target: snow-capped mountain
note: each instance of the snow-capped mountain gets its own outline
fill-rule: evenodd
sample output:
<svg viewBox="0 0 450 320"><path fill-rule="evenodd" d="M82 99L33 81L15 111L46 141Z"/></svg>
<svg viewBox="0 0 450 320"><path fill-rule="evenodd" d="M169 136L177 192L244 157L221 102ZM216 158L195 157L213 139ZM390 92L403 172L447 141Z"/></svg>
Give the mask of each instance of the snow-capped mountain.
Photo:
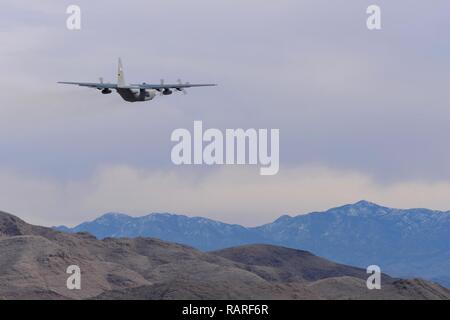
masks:
<svg viewBox="0 0 450 320"><path fill-rule="evenodd" d="M315 212L293 217L285 215L268 224L252 228L228 224L204 218L170 214L152 214L141 217L133 217L122 214L110 213L102 216L94 221L82 223L74 228L57 227L58 230L70 232L88 232L99 238L112 237L154 237L164 240L186 244L205 251L217 250L238 245L260 243L279 245L310 251L317 255L342 263L363 267L374 264L380 266L383 271L395 276L410 277L418 276L436 281L450 288L450 213L425 209L411 209L405 210L388 208L365 201L328 210L324 212Z"/></svg>

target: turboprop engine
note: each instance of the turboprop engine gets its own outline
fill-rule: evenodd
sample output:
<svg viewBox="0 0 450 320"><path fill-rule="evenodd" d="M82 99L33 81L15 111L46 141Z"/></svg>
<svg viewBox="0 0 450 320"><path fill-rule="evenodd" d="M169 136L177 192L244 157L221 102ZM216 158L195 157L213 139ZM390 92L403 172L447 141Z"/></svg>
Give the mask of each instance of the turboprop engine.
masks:
<svg viewBox="0 0 450 320"><path fill-rule="evenodd" d="M146 101L151 100L155 98L157 94L157 90L151 89L140 89L139 94L139 98L143 100L141 101Z"/></svg>

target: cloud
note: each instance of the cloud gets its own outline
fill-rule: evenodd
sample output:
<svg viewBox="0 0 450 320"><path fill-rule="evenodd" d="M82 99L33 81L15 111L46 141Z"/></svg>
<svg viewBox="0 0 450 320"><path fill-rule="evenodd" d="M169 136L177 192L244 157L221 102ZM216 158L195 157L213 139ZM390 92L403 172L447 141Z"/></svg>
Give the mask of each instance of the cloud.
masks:
<svg viewBox="0 0 450 320"><path fill-rule="evenodd" d="M425 206L444 209L450 207L445 197L450 176L448 138L449 101L450 47L447 40L450 27L447 1L405 3L380 0L383 30L370 33L365 26L367 1L286 0L281 3L255 1L147 1L131 0L127 3L79 0L83 19L81 32L69 32L65 25L67 1L56 2L48 0L37 2L6 0L0 14L1 57L3 74L0 81L4 94L0 95L0 170L3 180L0 208L24 214L32 221L48 224L75 223L106 211L117 210L138 214L154 211L170 211L211 216L227 221L254 224L269 221L283 212L296 213L325 208L365 198L394 206ZM281 173L273 178L262 179L243 169L195 170L174 169L169 159L171 132L177 128L192 128L193 120L202 120L208 128L280 128ZM95 90L56 85L57 80L94 81L100 76L114 82L117 56L123 57L127 80L159 83L161 79L220 83L218 88L191 90L188 96L163 97L144 104L127 104L116 95L103 96Z"/></svg>
<svg viewBox="0 0 450 320"><path fill-rule="evenodd" d="M198 175L197 169L182 167L166 171L150 171L137 169L125 165L103 167L86 180L63 183L40 177L31 178L0 171L0 201L3 210L12 212L29 221L47 225L76 224L82 221L92 219L105 212L123 212L134 215L140 215L153 212L167 212L185 214L192 216L203 216L231 223L237 223L252 226L270 222L282 214L296 215L320 210L365 199L391 207L426 207L444 210L450 208L450 183L445 181L437 182L411 181L389 184L378 184L369 176L362 173L310 166L285 169L275 176L269 177L259 176L256 168L233 166L229 166L218 169L208 169L208 174Z"/></svg>
<svg viewBox="0 0 450 320"><path fill-rule="evenodd" d="M444 40L450 26L445 14L449 4L438 0L432 7L420 2L412 6L381 0L383 28L379 33L370 32L365 28L366 2L285 1L281 4L233 1L156 1L152 2L133 0L128 4L99 1L78 1L82 9L83 25L81 32L67 31L65 24L67 2L46 1L33 4L8 0L0 15L4 28L0 29L3 45L0 53L7 76L0 77L0 84L6 94L0 95L0 151L8 156L0 158L0 168L35 173L43 172L61 178L91 174L98 166L123 163L162 169L171 131L180 127L191 127L193 120L203 120L206 126L222 128L280 128L283 161L292 167L317 163L342 169L366 172L378 180L450 179L450 150L447 145L450 91L446 89L450 72L448 60L450 49ZM95 81L100 75L110 82L115 80L116 58L122 56L128 81L159 82L160 77L172 82L179 77L187 81L219 82L218 88L191 90L188 96L158 98L145 104L126 104L115 94L105 97L94 90L55 85L58 80ZM70 174L60 168L70 165Z"/></svg>

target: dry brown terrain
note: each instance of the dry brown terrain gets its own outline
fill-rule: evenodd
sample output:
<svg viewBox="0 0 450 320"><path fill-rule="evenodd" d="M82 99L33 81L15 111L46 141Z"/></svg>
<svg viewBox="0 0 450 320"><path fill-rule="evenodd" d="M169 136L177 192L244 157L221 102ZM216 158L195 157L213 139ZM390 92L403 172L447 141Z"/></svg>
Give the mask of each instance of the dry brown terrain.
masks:
<svg viewBox="0 0 450 320"><path fill-rule="evenodd" d="M232 248L211 253L203 253L190 247L148 238L99 240L88 234L67 234L47 228L30 225L12 215L0 212L0 299L450 299L450 291L436 284L418 279L410 280L394 279L383 275L382 290L367 290L365 283L367 276L364 270L331 262L303 251L265 245L252 245ZM66 285L68 265L78 265L82 272L82 290L67 290Z"/></svg>

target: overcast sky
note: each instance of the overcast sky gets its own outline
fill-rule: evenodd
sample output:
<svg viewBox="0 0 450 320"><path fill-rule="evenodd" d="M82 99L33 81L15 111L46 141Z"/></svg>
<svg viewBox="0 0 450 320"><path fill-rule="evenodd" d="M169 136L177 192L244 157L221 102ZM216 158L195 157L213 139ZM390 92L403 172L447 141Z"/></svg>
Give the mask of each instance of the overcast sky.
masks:
<svg viewBox="0 0 450 320"><path fill-rule="evenodd" d="M0 108L0 210L9 211L31 222L47 225L76 224L112 210L137 215L153 212L169 212L204 216L228 222L255 225L269 222L282 214L302 214L364 199L395 207L425 207L450 210L450 4L446 1L361 1L276 1L237 0L101 1L33 1L3 0L0 12L0 64L2 68ZM277 176L261 177L257 168L249 166L209 167L174 166L170 159L170 133L177 128L192 128L194 120L202 120L205 128L280 128L280 170ZM218 83L219 87L190 90L188 95L160 97L150 102L129 104L116 95L101 95L97 90L57 85L56 81L97 81L99 76L114 83L118 57L122 57L127 82L159 83L160 79ZM382 8L382 31L369 31L366 27L366 6L375 3ZM66 27L66 7L71 4L80 5L82 12L82 30L69 32Z"/></svg>

